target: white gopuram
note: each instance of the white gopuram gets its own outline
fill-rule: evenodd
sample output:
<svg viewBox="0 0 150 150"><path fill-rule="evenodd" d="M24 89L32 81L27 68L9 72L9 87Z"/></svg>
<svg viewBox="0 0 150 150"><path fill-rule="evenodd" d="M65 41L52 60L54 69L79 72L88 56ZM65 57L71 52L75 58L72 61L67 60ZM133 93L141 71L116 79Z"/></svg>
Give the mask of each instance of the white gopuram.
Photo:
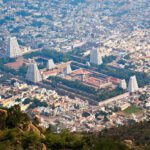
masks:
<svg viewBox="0 0 150 150"><path fill-rule="evenodd" d="M120 84L120 88L123 88L121 89L126 90L127 89L127 85L125 79L121 80Z"/></svg>
<svg viewBox="0 0 150 150"><path fill-rule="evenodd" d="M137 81L136 76L131 76L129 81L128 88L128 92L132 93L137 92L139 88L138 85Z"/></svg>
<svg viewBox="0 0 150 150"><path fill-rule="evenodd" d="M55 68L56 66L54 63L53 59L49 59L47 63L47 69L50 70Z"/></svg>
<svg viewBox="0 0 150 150"><path fill-rule="evenodd" d="M102 55L101 57L100 53L98 49L93 49L92 51L91 49L90 58L90 63L98 65L101 65L103 63L102 59Z"/></svg>
<svg viewBox="0 0 150 150"><path fill-rule="evenodd" d="M90 67L90 62L87 61L86 64L86 66Z"/></svg>
<svg viewBox="0 0 150 150"><path fill-rule="evenodd" d="M7 57L11 58L15 58L19 56L22 56L22 52L19 45L16 37L9 37L8 42L7 49L6 53Z"/></svg>
<svg viewBox="0 0 150 150"><path fill-rule="evenodd" d="M36 62L31 62L29 65L26 76L26 79L34 83L38 83L38 82L42 81L42 78L38 68Z"/></svg>
<svg viewBox="0 0 150 150"><path fill-rule="evenodd" d="M67 67L65 69L64 74L67 75L73 72L72 71L70 64L67 64Z"/></svg>

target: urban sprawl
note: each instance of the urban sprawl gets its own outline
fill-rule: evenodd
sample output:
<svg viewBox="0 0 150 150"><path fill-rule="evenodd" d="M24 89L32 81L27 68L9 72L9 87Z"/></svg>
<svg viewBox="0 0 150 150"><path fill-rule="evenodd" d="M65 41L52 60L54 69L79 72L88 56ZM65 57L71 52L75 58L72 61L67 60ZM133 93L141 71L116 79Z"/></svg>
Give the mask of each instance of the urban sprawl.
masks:
<svg viewBox="0 0 150 150"><path fill-rule="evenodd" d="M59 132L63 129L66 128L73 132L83 131L88 132L94 132L113 127L131 124L142 121L149 120L150 116L150 37L149 23L150 21L149 15L150 7L147 6L147 0L140 1L110 0L106 1L90 0L85 0L74 1L60 0L49 1L43 0L42 3L38 0L30 1L22 0L18 1L0 0L0 95L0 106L9 108L15 105L20 105L22 111L26 112L31 119L37 119L40 125L47 128L51 127L55 132ZM145 13L139 8L144 8Z"/></svg>

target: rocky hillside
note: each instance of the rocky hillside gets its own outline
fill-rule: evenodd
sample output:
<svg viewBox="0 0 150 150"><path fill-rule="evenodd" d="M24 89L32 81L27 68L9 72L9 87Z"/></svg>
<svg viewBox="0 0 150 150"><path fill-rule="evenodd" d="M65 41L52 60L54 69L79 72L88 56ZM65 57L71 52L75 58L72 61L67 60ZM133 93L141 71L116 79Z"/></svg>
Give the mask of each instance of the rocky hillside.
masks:
<svg viewBox="0 0 150 150"><path fill-rule="evenodd" d="M47 130L40 127L30 120L26 114L22 113L19 106L16 106L9 109L0 109L0 150L43 150L63 150L67 149L72 150L150 150L150 122L141 123L131 126L125 127L121 127L104 131L99 133L71 133L67 130L63 130L60 134L53 133L52 128L47 129Z"/></svg>

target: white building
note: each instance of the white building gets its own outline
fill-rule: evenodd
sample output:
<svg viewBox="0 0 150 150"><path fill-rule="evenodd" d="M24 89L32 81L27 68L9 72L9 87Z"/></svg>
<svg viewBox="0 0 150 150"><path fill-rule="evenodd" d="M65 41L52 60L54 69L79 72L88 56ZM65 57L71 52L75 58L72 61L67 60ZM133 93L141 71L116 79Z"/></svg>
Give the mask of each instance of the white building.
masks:
<svg viewBox="0 0 150 150"><path fill-rule="evenodd" d="M29 65L26 76L26 79L32 82L36 83L42 81L42 78L37 66L36 62L31 62Z"/></svg>
<svg viewBox="0 0 150 150"><path fill-rule="evenodd" d="M50 70L55 68L56 66L54 63L53 59L49 59L51 60L48 60L47 65L47 69Z"/></svg>
<svg viewBox="0 0 150 150"><path fill-rule="evenodd" d="M98 65L101 65L103 63L102 59L102 55L101 57L100 53L98 49L93 49L92 51L91 49L90 58L90 63Z"/></svg>
<svg viewBox="0 0 150 150"><path fill-rule="evenodd" d="M138 85L137 81L136 76L131 76L129 82L128 87L128 91L131 93L137 92L139 88Z"/></svg>
<svg viewBox="0 0 150 150"><path fill-rule="evenodd" d="M73 72L72 71L70 64L67 64L67 66L64 72L65 75L67 75Z"/></svg>
<svg viewBox="0 0 150 150"><path fill-rule="evenodd" d="M125 90L127 89L127 85L125 80L123 80L125 79L121 80L120 85L120 89L121 87L124 91Z"/></svg>
<svg viewBox="0 0 150 150"><path fill-rule="evenodd" d="M22 55L22 52L19 45L16 37L9 37L8 42L6 54L7 57L11 58L15 58Z"/></svg>

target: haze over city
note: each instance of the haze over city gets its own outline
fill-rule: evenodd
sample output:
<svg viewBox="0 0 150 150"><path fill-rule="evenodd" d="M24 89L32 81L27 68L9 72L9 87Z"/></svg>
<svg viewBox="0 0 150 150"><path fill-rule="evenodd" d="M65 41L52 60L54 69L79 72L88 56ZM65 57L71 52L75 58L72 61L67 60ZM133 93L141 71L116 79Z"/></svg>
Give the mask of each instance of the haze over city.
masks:
<svg viewBox="0 0 150 150"><path fill-rule="evenodd" d="M1 137L1 131L6 133L5 128L12 130L18 127L25 132L38 130L41 128L47 132L39 131L40 136L35 138L41 139L37 143L42 146L38 149L63 149L67 148L74 149L87 149L88 146L96 150L102 143L98 143L97 139L102 140L105 134L106 143L112 142L115 150L124 148L127 149L148 149L150 145L150 136L145 134L141 133L141 140L136 139L136 135L125 135L122 137L123 131L123 127L127 130L127 134L133 130L132 125L136 131L140 125L144 126L143 130L149 127L150 115L150 14L150 4L149 0L84 0L18 0L0 0L0 121L3 121L5 125L0 126L0 149L4 146L8 139L3 135ZM33 138L29 143L30 137L26 136L22 142L17 139L13 141L20 141L18 148L27 149L37 149L36 144L32 143ZM60 142L57 146L56 141L60 139L57 136L69 138L72 134L75 145L65 143L64 145ZM94 139L89 145L85 136L91 139L90 134L94 134ZM26 131L24 127L28 119L31 123ZM109 142L108 138L112 140L116 137L118 144L113 141ZM107 145L104 144L102 149L106 149ZM17 116L20 117L17 122ZM10 144L9 150L13 144Z"/></svg>

